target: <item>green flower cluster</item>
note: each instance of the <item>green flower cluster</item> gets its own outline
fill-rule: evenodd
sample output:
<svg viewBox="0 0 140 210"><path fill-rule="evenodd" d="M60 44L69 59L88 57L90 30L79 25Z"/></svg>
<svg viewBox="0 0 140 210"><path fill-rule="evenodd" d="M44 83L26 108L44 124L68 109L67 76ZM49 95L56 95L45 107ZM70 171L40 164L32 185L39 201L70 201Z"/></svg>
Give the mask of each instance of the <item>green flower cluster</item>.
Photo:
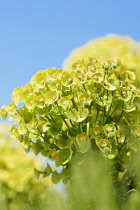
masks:
<svg viewBox="0 0 140 210"><path fill-rule="evenodd" d="M139 86L140 76L139 72L140 66L140 43L133 40L129 37L120 36L113 34L100 38L94 39L88 42L82 46L73 50L68 57L64 60L63 67L65 69L69 69L70 71L72 63L76 62L77 60L82 59L88 60L89 57L94 57L99 55L99 56L107 59L116 60L117 58L121 59L122 63L123 66L124 64L124 69L129 69L133 70L136 74L137 79L136 79L135 83Z"/></svg>
<svg viewBox="0 0 140 210"><path fill-rule="evenodd" d="M78 61L73 64L70 71L52 68L40 71L32 77L30 82L24 87L19 87L14 90L12 96L13 101L7 106L2 106L0 112L1 118L6 119L8 114L10 120L14 120L15 125L11 126L10 135L22 142L23 146L27 152L31 150L36 154L40 153L44 156L55 162L56 167L62 166L62 171L59 173L51 168L49 163L44 171L35 170L36 177L43 173L44 177L52 174L52 179L53 183L57 183L62 180L65 183L72 178L70 172L72 165L80 164L83 160L84 155L90 152L97 152L106 158L116 160L124 168L127 163L131 160L131 150L136 151L139 146L140 135L139 112L139 107L137 99L140 97L140 90L133 84L135 80L135 76L134 72L124 68L120 61L102 60L98 57Z"/></svg>

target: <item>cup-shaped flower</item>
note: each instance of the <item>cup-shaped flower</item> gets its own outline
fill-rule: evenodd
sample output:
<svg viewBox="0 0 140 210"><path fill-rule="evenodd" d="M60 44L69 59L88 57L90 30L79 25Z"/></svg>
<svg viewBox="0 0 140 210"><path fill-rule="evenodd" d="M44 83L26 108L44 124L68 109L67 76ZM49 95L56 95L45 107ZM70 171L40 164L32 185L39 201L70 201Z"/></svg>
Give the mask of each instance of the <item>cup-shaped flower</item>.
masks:
<svg viewBox="0 0 140 210"><path fill-rule="evenodd" d="M103 90L103 86L101 84L97 83L92 83L88 85L88 90L90 91L91 95L95 95L93 96L100 95L101 94Z"/></svg>
<svg viewBox="0 0 140 210"><path fill-rule="evenodd" d="M4 105L3 105L0 110L0 116L4 121L7 117L7 110L6 112L7 107Z"/></svg>
<svg viewBox="0 0 140 210"><path fill-rule="evenodd" d="M90 129L90 133L92 137L92 138L97 139L101 139L103 135L103 131L102 131L101 127L97 126L95 127Z"/></svg>
<svg viewBox="0 0 140 210"><path fill-rule="evenodd" d="M16 113L16 106L14 102L11 102L11 104L10 102L6 108L6 112L13 115Z"/></svg>
<svg viewBox="0 0 140 210"><path fill-rule="evenodd" d="M78 152L83 153L84 153L88 151L91 145L91 141L89 139L88 135L84 132L80 133L76 136L76 144L75 145Z"/></svg>
<svg viewBox="0 0 140 210"><path fill-rule="evenodd" d="M61 78L61 73L64 71L61 69L57 69L53 67L53 68L48 69L45 71L47 75L47 80L50 80L48 81L52 80L56 80Z"/></svg>
<svg viewBox="0 0 140 210"><path fill-rule="evenodd" d="M105 139L99 139L101 140L96 140L96 143L99 148L103 153L107 154L111 153L112 146L109 140Z"/></svg>
<svg viewBox="0 0 140 210"><path fill-rule="evenodd" d="M89 94L85 93L81 93L83 94L80 94L78 98L81 105L83 105L85 108L90 106L92 99Z"/></svg>
<svg viewBox="0 0 140 210"><path fill-rule="evenodd" d="M67 87L70 87L73 83L73 75L72 74L65 71L62 73L62 75L61 80L63 85Z"/></svg>
<svg viewBox="0 0 140 210"><path fill-rule="evenodd" d="M93 81L99 83L103 81L103 75L99 72L94 73L90 74L90 76L92 80Z"/></svg>
<svg viewBox="0 0 140 210"><path fill-rule="evenodd" d="M45 96L42 94L40 94L36 96L35 99L35 106L39 108L43 108L45 105Z"/></svg>
<svg viewBox="0 0 140 210"><path fill-rule="evenodd" d="M136 110L136 104L132 101L124 101L124 105L123 110L126 112L131 112Z"/></svg>
<svg viewBox="0 0 140 210"><path fill-rule="evenodd" d="M118 95L121 100L125 101L129 101L130 100L132 96L132 92L129 88L125 87L122 87L118 88L117 92L118 90Z"/></svg>
<svg viewBox="0 0 140 210"><path fill-rule="evenodd" d="M61 90L62 84L61 85L61 80L52 80L48 82L48 86L50 90L55 90L57 91Z"/></svg>
<svg viewBox="0 0 140 210"><path fill-rule="evenodd" d="M137 113L129 113L125 116L125 120L128 125L133 127L138 125L139 121L139 115L138 117Z"/></svg>
<svg viewBox="0 0 140 210"><path fill-rule="evenodd" d="M34 109L35 105L36 105L35 98L34 96L30 96L24 101L26 102L24 102L27 109Z"/></svg>
<svg viewBox="0 0 140 210"><path fill-rule="evenodd" d="M61 97L58 102L58 104L64 108L66 110L70 110L72 107L72 103L71 99L73 98L73 95L69 95L67 96Z"/></svg>
<svg viewBox="0 0 140 210"><path fill-rule="evenodd" d="M128 75L126 71L122 72L124 71L120 72L116 71L115 74L118 80L122 81L126 81L128 77Z"/></svg>
<svg viewBox="0 0 140 210"><path fill-rule="evenodd" d="M104 132L107 137L111 139L115 137L116 128L115 127L113 124L106 124L103 128Z"/></svg>
<svg viewBox="0 0 140 210"><path fill-rule="evenodd" d="M112 91L117 89L119 87L120 83L120 81L112 78L107 79L106 82L105 80L103 84L105 89L109 90L113 90Z"/></svg>
<svg viewBox="0 0 140 210"><path fill-rule="evenodd" d="M12 95L12 99L14 102L16 106L18 105L21 100L21 96L23 92L23 87L21 86L17 88L13 91Z"/></svg>
<svg viewBox="0 0 140 210"><path fill-rule="evenodd" d="M57 100L59 96L59 95L58 91L50 91L46 92L45 96L45 100L46 104L53 104L56 100L57 102Z"/></svg>
<svg viewBox="0 0 140 210"><path fill-rule="evenodd" d="M118 144L123 144L125 140L125 136L123 132L119 130L116 130L115 132L116 140Z"/></svg>
<svg viewBox="0 0 140 210"><path fill-rule="evenodd" d="M38 72L31 78L31 82L30 80L32 86L34 87L34 86L38 88L44 88L44 85L45 87L47 77L46 76L46 72L42 70Z"/></svg>
<svg viewBox="0 0 140 210"><path fill-rule="evenodd" d="M83 72L78 72L76 73L75 74L75 81L79 82L83 84L85 83L87 79L87 75Z"/></svg>

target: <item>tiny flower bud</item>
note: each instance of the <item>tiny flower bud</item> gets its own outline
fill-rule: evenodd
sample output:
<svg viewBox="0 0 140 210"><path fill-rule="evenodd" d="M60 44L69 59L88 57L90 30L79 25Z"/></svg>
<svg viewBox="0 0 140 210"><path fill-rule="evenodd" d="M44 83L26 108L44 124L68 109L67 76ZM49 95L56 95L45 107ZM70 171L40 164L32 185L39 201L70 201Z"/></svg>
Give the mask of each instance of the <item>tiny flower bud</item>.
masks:
<svg viewBox="0 0 140 210"><path fill-rule="evenodd" d="M108 70L109 68L109 67L108 63L104 63L103 62L102 67L104 70Z"/></svg>

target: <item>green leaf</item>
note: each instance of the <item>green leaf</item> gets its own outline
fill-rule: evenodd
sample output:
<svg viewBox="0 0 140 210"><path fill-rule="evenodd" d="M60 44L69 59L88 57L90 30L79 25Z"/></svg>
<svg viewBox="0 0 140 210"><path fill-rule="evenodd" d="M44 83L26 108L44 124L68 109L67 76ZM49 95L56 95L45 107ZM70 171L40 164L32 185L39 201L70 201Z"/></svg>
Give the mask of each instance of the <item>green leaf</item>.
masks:
<svg viewBox="0 0 140 210"><path fill-rule="evenodd" d="M29 149L30 147L30 143L29 132L27 132L27 133L23 135L23 140L22 145L24 149Z"/></svg>
<svg viewBox="0 0 140 210"><path fill-rule="evenodd" d="M61 180L61 175L56 171L52 173L52 175L51 180L53 184L58 184Z"/></svg>
<svg viewBox="0 0 140 210"><path fill-rule="evenodd" d="M33 152L34 152L35 155L38 155L39 153L39 151L40 153L42 148L41 143L37 142L36 143L32 143L31 147ZM30 137L30 136L29 135L29 137Z"/></svg>
<svg viewBox="0 0 140 210"><path fill-rule="evenodd" d="M63 168L60 174L61 176L62 181L65 179L69 178L69 172L67 168Z"/></svg>
<svg viewBox="0 0 140 210"><path fill-rule="evenodd" d="M58 147L62 148L67 146L67 141L68 137L64 135L60 134L60 131L59 133L55 139L55 142Z"/></svg>
<svg viewBox="0 0 140 210"><path fill-rule="evenodd" d="M33 114L31 111L32 110L28 110L25 106L23 107L22 107L18 109L18 113L20 113L20 118L21 116L22 120L24 120L25 123L28 123L32 120ZM19 123L18 122L18 124L19 124Z"/></svg>
<svg viewBox="0 0 140 210"><path fill-rule="evenodd" d="M40 133L36 131L36 133L30 132L29 134L29 138L33 140L35 140L39 139L41 135L40 134Z"/></svg>
<svg viewBox="0 0 140 210"><path fill-rule="evenodd" d="M61 132L55 127L57 126L52 126L48 129L48 133L53 137L55 137Z"/></svg>
<svg viewBox="0 0 140 210"><path fill-rule="evenodd" d="M46 177L50 175L53 171L49 164L47 162L47 166L44 170L45 174L46 175L42 177Z"/></svg>
<svg viewBox="0 0 140 210"><path fill-rule="evenodd" d="M34 169L34 174L37 179L39 179L39 178L42 173L42 172L38 170L35 168Z"/></svg>
<svg viewBox="0 0 140 210"><path fill-rule="evenodd" d="M60 150L61 151L57 153L56 166L56 167L60 167L58 166L63 165L67 163L71 160L72 154L72 152L70 148L64 148Z"/></svg>
<svg viewBox="0 0 140 210"><path fill-rule="evenodd" d="M48 155L49 151L44 149L44 146L42 150L41 148L41 152L42 156L47 157L48 157Z"/></svg>

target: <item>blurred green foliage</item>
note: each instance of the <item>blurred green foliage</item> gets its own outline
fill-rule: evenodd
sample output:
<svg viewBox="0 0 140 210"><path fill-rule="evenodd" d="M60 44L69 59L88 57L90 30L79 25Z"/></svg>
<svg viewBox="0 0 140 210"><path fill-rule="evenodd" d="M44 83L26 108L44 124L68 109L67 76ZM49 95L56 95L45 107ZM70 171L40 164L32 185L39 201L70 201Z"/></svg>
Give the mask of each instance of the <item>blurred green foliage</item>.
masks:
<svg viewBox="0 0 140 210"><path fill-rule="evenodd" d="M31 210L33 209L40 210L46 209L46 206L48 206L51 199L51 194L56 192L52 188L50 191L51 181L49 178L38 181L34 176L33 170L35 168L33 167L42 168L43 162L42 158L34 158L30 155L27 155L17 140L13 139L9 136L8 132L11 126L7 124L1 124L0 127L0 206L2 210Z"/></svg>
<svg viewBox="0 0 140 210"><path fill-rule="evenodd" d="M87 59L90 57L101 56L99 57L105 58L111 60L115 60L119 59L121 60L123 65L124 65L124 69L128 70L126 69L132 70L136 73L137 81L136 81L139 86L138 81L140 81L140 43L133 40L129 37L124 37L111 34L113 35L107 35L107 36L92 40L88 42L84 45L79 47L79 48L73 50L70 54L65 60L63 64L64 69L70 70L73 63L77 61L78 60Z"/></svg>

